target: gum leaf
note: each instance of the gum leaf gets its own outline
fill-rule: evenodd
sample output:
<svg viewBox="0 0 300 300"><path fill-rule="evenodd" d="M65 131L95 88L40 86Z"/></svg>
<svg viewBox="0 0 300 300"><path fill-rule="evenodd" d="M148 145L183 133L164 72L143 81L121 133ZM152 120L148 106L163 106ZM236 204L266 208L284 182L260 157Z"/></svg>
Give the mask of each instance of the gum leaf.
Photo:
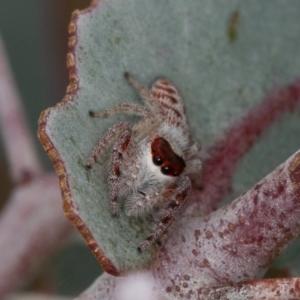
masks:
<svg viewBox="0 0 300 300"><path fill-rule="evenodd" d="M172 80L183 96L193 138L202 145L204 156L207 150L219 140L251 109L259 104L269 91L290 84L299 74L300 61L299 16L300 2L288 5L278 0L271 3L258 1L245 2L233 1L210 1L188 0L183 2L178 0L155 1L139 0L124 1L114 0L94 1L89 10L73 13L69 29L70 33L68 63L70 74L70 83L65 98L58 105L43 112L39 122L39 138L54 165L59 178L66 216L74 223L105 270L114 275L122 274L130 270L154 267L157 248L153 246L140 255L136 248L151 232L151 225L144 219L126 218L121 206L119 216L111 218L107 180L108 176L109 150L100 158L90 171L84 166L94 147L111 125L118 121L136 122L136 118L119 114L103 119L92 119L88 114L88 110L103 110L121 102L141 104L139 96L125 81L123 74L127 71L138 81L150 86L156 78L162 76ZM261 175L259 170L255 169L246 174L246 179Z"/></svg>

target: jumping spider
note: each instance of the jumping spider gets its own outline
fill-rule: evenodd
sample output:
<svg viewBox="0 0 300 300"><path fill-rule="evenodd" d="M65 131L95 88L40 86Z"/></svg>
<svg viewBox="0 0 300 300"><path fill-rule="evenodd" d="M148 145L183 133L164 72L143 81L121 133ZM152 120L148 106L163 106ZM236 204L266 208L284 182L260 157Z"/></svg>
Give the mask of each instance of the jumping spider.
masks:
<svg viewBox="0 0 300 300"><path fill-rule="evenodd" d="M139 245L138 250L143 251L154 242L161 243L168 235L189 196L191 188L191 181L187 175L193 173L199 173L201 169L201 161L192 157L199 151L196 144L191 143L190 136L182 99L177 89L167 79L160 79L156 81L150 90L146 87L132 79L129 74L125 72L125 77L128 83L138 90L145 102L145 106L121 103L111 108L101 112L89 112L91 116L104 118L118 112L123 112L140 116L142 119L134 125L124 122L115 123L105 134L94 149L87 163L87 167L91 168L95 161L97 155L103 151L108 145L115 141L112 149L110 166L109 183L112 216L118 215L118 199L125 196L124 210L127 216L142 216L146 213L153 213L156 222L153 232Z"/></svg>

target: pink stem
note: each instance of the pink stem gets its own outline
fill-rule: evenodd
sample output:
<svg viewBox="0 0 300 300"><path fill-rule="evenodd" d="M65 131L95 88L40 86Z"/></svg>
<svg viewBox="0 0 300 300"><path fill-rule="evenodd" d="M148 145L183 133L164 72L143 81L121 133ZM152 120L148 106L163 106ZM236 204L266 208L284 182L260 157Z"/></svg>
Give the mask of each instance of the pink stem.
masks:
<svg viewBox="0 0 300 300"><path fill-rule="evenodd" d="M27 281L38 267L48 256L61 247L73 228L71 224L64 215L62 208L62 202L58 184L58 177L54 174L47 174L43 171L35 149L33 139L27 123L22 105L7 62L3 44L0 37L0 110L1 126L12 178L16 186L1 215L0 222L0 255L2 259L0 270L0 296L2 300L5 294L19 287Z"/></svg>
<svg viewBox="0 0 300 300"><path fill-rule="evenodd" d="M199 191L195 190L187 213L194 215L204 215L216 209L221 201L230 191L232 180L236 165L243 155L247 153L257 139L262 135L265 130L286 113L293 110L300 100L300 79L292 84L275 92L271 93L263 102L256 106L245 115L240 122L228 130L225 137L208 150L208 157L204 162L204 168L202 176L202 182L203 190Z"/></svg>
<svg viewBox="0 0 300 300"><path fill-rule="evenodd" d="M214 291L209 291L206 299L218 299L222 299L218 295L226 296L226 299L253 300L263 300L270 299L274 300L293 299L300 299L300 278L277 278L275 279L267 279L255 280L244 283L234 285L215 289ZM216 298L212 298L213 296Z"/></svg>
<svg viewBox="0 0 300 300"><path fill-rule="evenodd" d="M1 126L8 159L9 163L11 176L14 182L23 182L30 178L35 174L41 173L42 168L35 149L31 133L24 114L24 110L22 106L18 92L8 65L3 43L0 36L0 114Z"/></svg>
<svg viewBox="0 0 300 300"><path fill-rule="evenodd" d="M182 286L187 283L193 291L204 286L210 287L228 285L261 277L276 257L285 249L286 245L300 235L300 150L291 157L246 193L238 198L230 204L201 219L197 218L183 219L176 232L168 239L157 264L159 266L155 272L164 284L167 291L178 296L177 290L182 290ZM193 277L193 281L186 279Z"/></svg>
<svg viewBox="0 0 300 300"><path fill-rule="evenodd" d="M30 279L43 261L51 254L65 244L68 237L72 231L73 227L67 218L65 218L62 208L61 197L56 174L44 175L32 180L26 184L20 186L14 190L4 210L0 219L0 255L1 259L0 274L0 299L3 299L4 295L18 288Z"/></svg>
<svg viewBox="0 0 300 300"><path fill-rule="evenodd" d="M162 293L154 297L145 293L143 299L149 299L153 300L160 299L192 299L205 300L212 299L251 300L281 300L288 299L293 300L300 299L300 278L278 278L274 279L262 279L215 288L205 287L196 289L194 298L192 295L188 283L185 289L189 292L185 294L183 290L179 298L175 297L167 290L167 296ZM113 300L117 299L118 292L122 287L124 279L121 277L114 277L108 274L104 273L84 292L74 300L90 300L94 299L109 300ZM132 293L135 293L136 288L128 285L126 289L132 289ZM157 283L157 287L161 284ZM179 285L177 289L179 291Z"/></svg>

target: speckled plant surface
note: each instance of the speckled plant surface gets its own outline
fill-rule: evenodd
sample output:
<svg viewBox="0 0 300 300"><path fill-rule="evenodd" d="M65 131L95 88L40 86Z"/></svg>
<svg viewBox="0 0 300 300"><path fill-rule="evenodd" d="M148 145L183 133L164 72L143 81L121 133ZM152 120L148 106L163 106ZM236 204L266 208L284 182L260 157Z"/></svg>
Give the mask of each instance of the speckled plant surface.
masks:
<svg viewBox="0 0 300 300"><path fill-rule="evenodd" d="M300 278L259 280L275 259L300 234L300 162L299 143L300 58L299 22L300 2L292 1L287 5L282 1L190 1L104 0L94 2L88 10L74 13L70 26L68 65L70 72L70 83L65 99L55 107L44 111L40 119L39 138L53 162L59 177L67 217L74 223L105 270L112 275L126 275L127 277L113 277L105 273L81 298L121 299L118 293L132 272L138 272L148 285L152 299L239 299L257 299L264 296L275 299L300 297ZM132 122L137 120L120 114L104 119L90 119L88 110L102 110L121 102L140 103L139 95L122 78L125 71L129 72L139 81L150 86L159 75L169 78L183 94L188 119L194 139L202 145L199 157L203 160L204 168L197 181L201 178L202 188L194 187L186 212L162 248L154 246L140 255L135 248L150 233L150 226L146 220L126 217L121 209L118 218L112 218L110 212L107 180L109 153L89 171L84 167L94 146L111 125L120 120ZM296 260L293 268L288 269L291 275L297 275ZM227 206L220 205L222 200L229 202Z"/></svg>

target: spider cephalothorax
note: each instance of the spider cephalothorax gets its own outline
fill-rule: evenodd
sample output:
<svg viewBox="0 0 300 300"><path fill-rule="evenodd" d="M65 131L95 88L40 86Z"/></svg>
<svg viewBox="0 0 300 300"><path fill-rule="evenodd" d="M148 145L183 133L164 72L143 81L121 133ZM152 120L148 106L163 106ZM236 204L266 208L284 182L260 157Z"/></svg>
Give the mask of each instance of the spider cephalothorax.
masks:
<svg viewBox="0 0 300 300"><path fill-rule="evenodd" d="M123 122L115 123L101 139L90 157L87 164L89 168L93 165L97 155L111 143L115 141L112 150L110 167L109 182L112 215L116 215L118 211L118 199L124 195L126 199L124 207L126 216L140 216L146 213L155 213L157 220L153 231L137 249L142 251L156 241L161 242L167 235L187 200L191 189L191 183L188 174L200 172L201 168L200 160L191 158L198 152L197 146L191 142L189 131L182 100L176 88L167 79L160 79L156 81L151 90L135 81L126 73L125 77L130 85L139 90L145 102L145 106L122 103L102 112L89 112L92 117L106 117L117 112L124 112L141 116L142 118L139 122L133 125Z"/></svg>

